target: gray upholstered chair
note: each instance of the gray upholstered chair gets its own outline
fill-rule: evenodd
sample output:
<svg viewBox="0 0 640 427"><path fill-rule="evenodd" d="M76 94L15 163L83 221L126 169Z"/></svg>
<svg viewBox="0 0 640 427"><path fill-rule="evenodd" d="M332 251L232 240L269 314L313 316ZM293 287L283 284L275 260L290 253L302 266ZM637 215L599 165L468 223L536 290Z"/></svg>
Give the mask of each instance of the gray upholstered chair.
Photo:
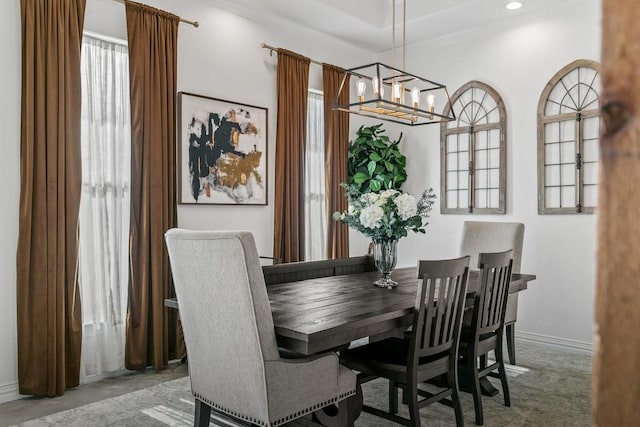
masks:
<svg viewBox="0 0 640 427"><path fill-rule="evenodd" d="M520 273L524 232L525 227L523 223L500 222L465 221L463 229L460 255L467 255L471 256L470 265L474 267L478 265L479 252L500 252L512 249L513 262L512 273ZM510 364L516 365L515 342L515 324L517 317L518 293L509 294L505 317L505 331Z"/></svg>
<svg viewBox="0 0 640 427"><path fill-rule="evenodd" d="M306 415L337 402L341 424L348 421L345 399L355 394L356 376L352 371L340 365L336 353L331 353L289 360L281 358L277 345L270 305L253 236L247 232L192 231L173 229L166 232L166 240L189 360L189 369L192 391L196 401L195 426L209 426L211 411L247 424L261 426L277 426Z"/></svg>

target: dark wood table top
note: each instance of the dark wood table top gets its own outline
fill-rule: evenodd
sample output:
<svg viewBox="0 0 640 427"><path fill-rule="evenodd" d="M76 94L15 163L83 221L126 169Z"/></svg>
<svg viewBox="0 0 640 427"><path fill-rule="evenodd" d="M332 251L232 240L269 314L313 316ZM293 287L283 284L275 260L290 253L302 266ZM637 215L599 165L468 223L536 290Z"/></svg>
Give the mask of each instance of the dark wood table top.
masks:
<svg viewBox="0 0 640 427"><path fill-rule="evenodd" d="M398 286L394 289L377 288L371 284L380 276L377 272L371 272L327 277L270 285L268 291L278 343L281 347L305 354L313 354L340 347L360 338L388 333L411 324L418 279L415 268L401 268L392 272L392 278L398 282ZM518 292L527 288L527 283L535 279L535 275L521 274L513 274L509 293ZM469 293L474 293L479 279L478 271L472 271L469 280Z"/></svg>
<svg viewBox="0 0 640 427"><path fill-rule="evenodd" d="M371 284L379 278L379 273L375 271L317 278L299 281L280 283L267 286L272 311L275 330L279 346L303 354L314 354L344 346L357 339L389 333L411 324L417 284L416 267L396 269L390 276L399 283L395 289L377 288ZM535 280L536 276L528 274L513 274L510 286L510 293L519 292L526 289L529 281ZM479 271L470 271L468 294L474 294L479 280ZM165 306L178 309L180 304L174 299L165 299Z"/></svg>

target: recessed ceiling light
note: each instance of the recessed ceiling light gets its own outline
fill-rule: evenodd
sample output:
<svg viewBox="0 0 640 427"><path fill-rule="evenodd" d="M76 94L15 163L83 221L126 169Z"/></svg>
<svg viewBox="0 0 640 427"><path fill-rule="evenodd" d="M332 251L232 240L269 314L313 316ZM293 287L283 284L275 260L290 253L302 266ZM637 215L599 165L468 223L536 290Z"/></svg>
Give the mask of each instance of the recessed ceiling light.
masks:
<svg viewBox="0 0 640 427"><path fill-rule="evenodd" d="M524 2L522 1L509 1L505 3L505 8L509 10L513 10L521 8L524 4Z"/></svg>

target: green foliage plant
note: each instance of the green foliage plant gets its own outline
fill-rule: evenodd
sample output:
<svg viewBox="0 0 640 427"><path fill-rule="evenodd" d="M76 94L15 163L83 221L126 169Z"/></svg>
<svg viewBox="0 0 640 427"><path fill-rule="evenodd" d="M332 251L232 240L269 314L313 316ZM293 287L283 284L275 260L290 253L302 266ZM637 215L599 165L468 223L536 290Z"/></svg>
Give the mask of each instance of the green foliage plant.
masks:
<svg viewBox="0 0 640 427"><path fill-rule="evenodd" d="M377 193L381 191L393 189L398 191L407 178L406 168L406 157L399 151L399 144L402 138L402 132L397 141L393 141L384 134L383 124L379 124L368 127L361 126L356 133L357 137L350 143L347 163L348 171L348 186L360 194L371 192Z"/></svg>

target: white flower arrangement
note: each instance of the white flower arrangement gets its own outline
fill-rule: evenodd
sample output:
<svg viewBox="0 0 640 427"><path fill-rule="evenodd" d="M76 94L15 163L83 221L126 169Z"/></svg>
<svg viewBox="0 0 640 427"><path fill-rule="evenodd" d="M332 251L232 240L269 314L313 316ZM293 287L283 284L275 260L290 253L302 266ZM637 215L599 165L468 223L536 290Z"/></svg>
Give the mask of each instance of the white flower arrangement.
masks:
<svg viewBox="0 0 640 427"><path fill-rule="evenodd" d="M349 207L346 212L334 212L334 219L342 221L375 241L396 240L407 236L409 230L414 232L425 233L426 219L434 204L435 195L432 189L425 190L418 201L409 194L393 189L385 190L379 193L372 192L361 194L352 188L346 187L349 198Z"/></svg>

